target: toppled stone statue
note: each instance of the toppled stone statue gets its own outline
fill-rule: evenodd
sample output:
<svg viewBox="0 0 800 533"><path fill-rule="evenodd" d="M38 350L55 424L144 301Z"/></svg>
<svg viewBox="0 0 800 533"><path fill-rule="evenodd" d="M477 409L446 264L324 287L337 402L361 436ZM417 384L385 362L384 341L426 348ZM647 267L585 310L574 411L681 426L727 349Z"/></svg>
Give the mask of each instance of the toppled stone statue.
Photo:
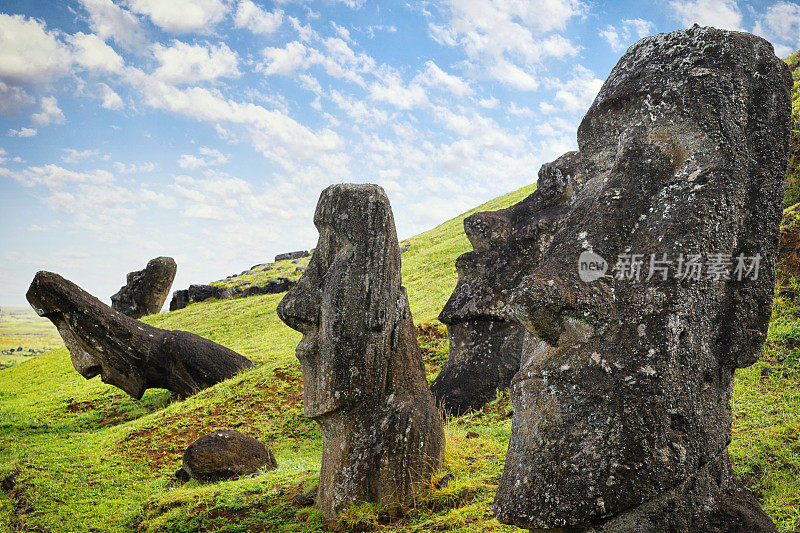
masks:
<svg viewBox="0 0 800 533"><path fill-rule="evenodd" d="M159 313L168 295L178 267L172 257L159 257L149 261L145 268L140 271L130 272L127 276L127 283L115 294L111 296L112 308L126 315L136 319L152 314Z"/></svg>
<svg viewBox="0 0 800 533"><path fill-rule="evenodd" d="M183 289L181 290L177 290L173 292L173 296L170 302L169 309L171 311L179 310L185 308L190 302L188 289Z"/></svg>
<svg viewBox="0 0 800 533"><path fill-rule="evenodd" d="M788 140L790 75L767 41L752 35L698 27L642 39L630 48L614 68L579 127L578 144L588 178L583 188L565 202L569 206L534 272L512 292L511 309L530 334L526 339L519 372L512 382L513 424L505 468L493 506L499 521L538 531L556 528L571 531L617 532L642 531L775 531L775 526L730 469L727 447L731 439L731 384L735 369L752 365L760 354L770 317Z"/></svg>
<svg viewBox="0 0 800 533"><path fill-rule="evenodd" d="M42 271L36 274L26 295L27 300L40 316L46 317L55 324L70 353L73 366L86 380L100 375L103 382L118 387L136 399L140 399L147 388L163 388L185 397L233 376L242 370L252 368L252 363L246 358L227 348L195 334L183 331L169 331L153 327L115 311L71 282L54 273Z"/></svg>
<svg viewBox="0 0 800 533"><path fill-rule="evenodd" d="M232 430L222 430L200 437L188 446L182 458L182 468L177 471L175 476L184 481L192 477L202 482L213 482L253 474L265 467L268 471L278 467L272 450L256 439L238 431Z"/></svg>
<svg viewBox="0 0 800 533"><path fill-rule="evenodd" d="M391 208L383 189L375 185L342 184L330 186L322 192L313 220L320 234L316 250L304 274L278 305L278 316L288 325L304 334L296 352L303 372L305 415L319 423L323 434L323 454L319 486L315 504L327 522L335 519L339 512L356 501L381 502L391 509L411 505L415 495L442 463L445 443L441 419L428 386L405 289L401 284L400 255Z"/></svg>
<svg viewBox="0 0 800 533"><path fill-rule="evenodd" d="M541 166L537 190L522 201L508 208L497 211L475 213L464 220L465 232L474 249L456 259L456 266L459 276L457 286L439 316L440 321L447 325L449 340L448 358L431 387L438 404L444 411L457 415L481 407L496 397L497 389L507 389L518 370L525 329L514 317L509 304L512 290L541 262L543 251L550 243L557 222L568 210L567 199L584 185L585 177L578 152L569 152L554 162Z"/></svg>

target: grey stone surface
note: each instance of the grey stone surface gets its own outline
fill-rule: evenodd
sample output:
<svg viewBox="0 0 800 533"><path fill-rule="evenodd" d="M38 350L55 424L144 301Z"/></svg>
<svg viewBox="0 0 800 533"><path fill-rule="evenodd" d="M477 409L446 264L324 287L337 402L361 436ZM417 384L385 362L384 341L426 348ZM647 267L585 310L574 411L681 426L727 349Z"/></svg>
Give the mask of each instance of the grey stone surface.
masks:
<svg viewBox="0 0 800 533"><path fill-rule="evenodd" d="M570 152L540 168L536 191L520 202L506 209L475 213L464 220L464 228L474 250L459 257L455 265L459 276L457 286L438 318L448 326L449 356L431 387L437 402L447 412L458 414L480 408L495 397L498 389L507 389L518 370L525 329L514 317L509 304L512 292L525 276L533 272L550 242L558 220L568 212L567 199L584 185L585 175L578 152Z"/></svg>
<svg viewBox="0 0 800 533"><path fill-rule="evenodd" d="M777 243L788 148L790 73L768 42L753 35L697 27L646 38L631 47L614 68L579 127L578 142L587 180L583 188L565 200L570 211L561 217L538 266L515 288L510 301L512 312L528 331L518 373L512 381L513 427L505 467L493 507L499 520L526 528L569 531L775 531L775 527L731 472L726 450L731 438L731 386L734 370L756 362L765 338L772 304ZM589 250L608 261L610 274L619 274L623 254L644 254L645 264L640 281L607 275L587 283L579 277L578 258ZM698 280L676 276L678 254L701 254L702 264L709 266L715 253L733 256L730 280L705 273ZM733 271L738 256L761 256L759 276L737 279ZM672 258L672 276L646 278L650 256Z"/></svg>
<svg viewBox="0 0 800 533"><path fill-rule="evenodd" d="M188 477L195 478L202 482L213 482L253 474L262 469L270 470L278 467L272 450L255 438L234 430L222 430L200 437L188 446L182 458L182 469ZM178 478L185 477L177 473Z"/></svg>
<svg viewBox="0 0 800 533"><path fill-rule="evenodd" d="M341 511L356 501L378 501L393 509L413 505L415 495L441 465L445 446L442 422L427 383L405 288L401 284L399 248L391 208L383 189L375 185L342 184L329 187L322 193L313 219L320 233L316 250L304 274L277 307L280 319L304 335L296 350L303 374L305 415L319 423L323 434L323 453L319 487L315 503L326 521L333 521Z"/></svg>
<svg viewBox="0 0 800 533"><path fill-rule="evenodd" d="M136 319L149 315L159 313L168 295L178 267L172 257L158 257L149 261L145 268L140 271L130 272L127 276L126 284L115 294L111 296L112 308L126 315Z"/></svg>
<svg viewBox="0 0 800 533"><path fill-rule="evenodd" d="M102 381L120 388L134 398L139 400L147 388L165 388L181 396L188 396L251 367L251 361L232 350L189 332L165 330L153 327L116 311L89 294L73 283L54 273L41 271L37 273L26 295L29 302L39 315L48 318L57 328L69 351L74 368L88 380L100 374Z"/></svg>
<svg viewBox="0 0 800 533"><path fill-rule="evenodd" d="M275 256L275 262L286 260L292 260L307 257L311 254L308 251L302 250L300 251L291 252L287 253L279 254Z"/></svg>

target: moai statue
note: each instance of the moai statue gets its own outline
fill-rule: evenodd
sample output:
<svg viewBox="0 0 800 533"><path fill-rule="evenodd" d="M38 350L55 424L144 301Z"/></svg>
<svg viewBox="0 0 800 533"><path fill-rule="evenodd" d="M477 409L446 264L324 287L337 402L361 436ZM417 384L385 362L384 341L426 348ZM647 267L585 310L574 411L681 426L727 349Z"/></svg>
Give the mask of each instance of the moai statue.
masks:
<svg viewBox="0 0 800 533"><path fill-rule="evenodd" d="M42 271L36 274L26 295L27 300L40 316L46 317L55 325L69 350L73 366L86 380L100 375L103 382L118 387L136 399L140 399L147 388L165 388L181 396L188 396L252 367L252 361L227 348L190 332L163 330L143 323L112 309L73 283L54 273Z"/></svg>
<svg viewBox="0 0 800 533"><path fill-rule="evenodd" d="M158 257L149 261L144 270L128 273L125 286L121 287L117 293L111 296L112 308L126 315L136 319L149 315L159 313L168 295L176 273L177 265L172 257Z"/></svg>
<svg viewBox="0 0 800 533"><path fill-rule="evenodd" d="M310 263L297 284L286 295L277 308L279 317L288 325L304 334L296 352L303 372L305 415L319 423L323 434L323 454L319 486L315 503L326 521L333 521L344 508L357 501L380 502L393 509L411 505L415 495L441 465L445 444L441 418L427 383L406 293L401 283L400 254L391 208L383 189L375 185L340 184L328 187L322 193L313 219L320 236Z"/></svg>
<svg viewBox="0 0 800 533"><path fill-rule="evenodd" d="M549 245L556 223L569 209L569 201L583 185L585 175L579 152L570 152L540 168L536 191L520 202L508 208L496 211L475 213L464 220L464 230L474 249L460 256L456 263L459 279L455 289L438 318L447 325L449 340L448 358L431 387L438 404L445 412L456 415L480 408L496 397L498 389L507 389L519 368L525 329L514 317L509 304L512 291L542 260L542 252Z"/></svg>
<svg viewBox="0 0 800 533"><path fill-rule="evenodd" d="M645 38L631 47L614 68L579 127L577 140L589 179L572 201L538 267L518 285L511 297L512 312L531 334L525 343L519 372L512 381L513 427L505 468L493 506L499 521L534 530L612 532L775 531L775 526L731 470L727 448L731 440L731 385L735 369L755 363L764 342L771 311L781 203L788 148L790 74L769 43L751 34L698 27Z"/></svg>

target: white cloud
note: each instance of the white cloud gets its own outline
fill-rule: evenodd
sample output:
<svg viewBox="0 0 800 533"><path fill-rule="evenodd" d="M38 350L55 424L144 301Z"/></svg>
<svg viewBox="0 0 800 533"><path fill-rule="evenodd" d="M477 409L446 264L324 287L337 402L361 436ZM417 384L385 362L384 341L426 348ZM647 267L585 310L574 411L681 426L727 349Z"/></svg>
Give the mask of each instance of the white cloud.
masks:
<svg viewBox="0 0 800 533"><path fill-rule="evenodd" d="M246 28L255 34L270 35L276 32L283 22L283 12L279 10L272 12L265 11L257 6L250 0L243 0L239 2L234 18L234 23L237 28Z"/></svg>
<svg viewBox="0 0 800 533"><path fill-rule="evenodd" d="M800 47L800 4L785 2L777 2L767 8L757 21L753 32L762 36L772 42L779 57L787 57Z"/></svg>
<svg viewBox="0 0 800 533"><path fill-rule="evenodd" d="M240 75L238 68L238 55L222 42L216 46L190 45L175 39L170 46L166 47L158 43L153 46L153 54L161 64L152 75L158 78L171 83L194 83L200 81L212 81L219 77L236 77Z"/></svg>
<svg viewBox="0 0 800 533"><path fill-rule="evenodd" d="M187 154L181 155L178 161L179 166L184 169L191 170L211 166L223 164L229 160L229 156L222 153L219 150L206 147L200 147L199 153L202 155L198 156Z"/></svg>
<svg viewBox="0 0 800 533"><path fill-rule="evenodd" d="M71 61L69 50L58 40L53 32L47 32L43 23L18 15L12 16L0 13L0 72L0 81L12 85L22 85L49 81L53 77L66 73L70 67Z"/></svg>
<svg viewBox="0 0 800 533"><path fill-rule="evenodd" d="M619 28L609 25L605 29L600 31L599 35L607 41L614 52L620 52L624 50L631 44L634 39L638 39L650 35L653 31L653 23L639 18L635 19L627 19L622 21L622 25Z"/></svg>
<svg viewBox="0 0 800 533"><path fill-rule="evenodd" d="M722 29L741 30L742 14L735 0L670 0L669 6L684 26L689 27L696 23L702 26L711 26Z"/></svg>
<svg viewBox="0 0 800 533"><path fill-rule="evenodd" d="M449 74L443 71L432 61L426 61L424 70L414 80L423 85L443 88L458 96L465 96L473 93L472 89L469 84L457 76Z"/></svg>
<svg viewBox="0 0 800 533"><path fill-rule="evenodd" d="M321 66L329 76L340 79L346 79L363 87L367 86L362 74L375 71L375 61L366 54L354 52L346 42L339 38L328 38L321 42L325 49L325 54L317 49L297 41L290 42L283 47L268 47L261 51L266 60L260 69L267 75L277 74L291 77L296 71L306 70L315 65Z"/></svg>
<svg viewBox="0 0 800 533"><path fill-rule="evenodd" d="M102 100L102 107L106 109L115 110L119 110L123 108L124 104L120 96L110 87L104 83L101 83L97 85L100 89L100 97Z"/></svg>
<svg viewBox="0 0 800 533"><path fill-rule="evenodd" d="M88 173L72 171L53 164L49 164L42 166L32 166L20 171L13 171L0 167L0 176L11 178L26 187L43 186L53 189L59 189L68 184L84 183L103 184L110 184L114 179L112 174L103 170L98 170Z"/></svg>
<svg viewBox="0 0 800 533"><path fill-rule="evenodd" d="M49 97L42 97L40 104L41 108L39 113L35 113L31 117L34 123L39 126L45 126L51 123L63 123L65 119L63 112L58 106L57 97L51 96Z"/></svg>
<svg viewBox="0 0 800 533"><path fill-rule="evenodd" d="M127 50L143 51L148 41L136 15L116 5L110 0L77 0L88 11L90 28L104 41L111 39Z"/></svg>
<svg viewBox="0 0 800 533"><path fill-rule="evenodd" d="M61 157L62 162L67 163L74 164L78 162L83 159L93 159L99 157L99 150L91 150L89 149L81 151L67 148L63 150L63 153Z"/></svg>
<svg viewBox="0 0 800 533"><path fill-rule="evenodd" d="M23 138L36 136L38 132L37 130L32 128L23 127L18 130L16 129L8 129L8 136L13 137L18 137Z"/></svg>
<svg viewBox="0 0 800 533"><path fill-rule="evenodd" d="M406 87L398 73L391 73L384 76L382 82L376 82L372 84L369 89L369 95L371 99L386 102L402 110L408 110L424 106L428 103L427 95L423 87L415 83L413 83Z"/></svg>
<svg viewBox="0 0 800 533"><path fill-rule="evenodd" d="M148 161L140 164L135 164L127 165L121 162L115 162L113 166L117 173L122 174L129 174L147 172L153 172L157 167L156 163Z"/></svg>
<svg viewBox="0 0 800 533"><path fill-rule="evenodd" d="M23 107L30 105L33 101L32 97L22 88L17 86L7 84L0 81L0 115L11 116L17 115Z"/></svg>
<svg viewBox="0 0 800 533"><path fill-rule="evenodd" d="M192 32L209 33L215 24L221 20L229 10L228 6L220 0L129 0L130 8L135 12L149 16L153 23L166 31L173 33L188 33Z"/></svg>
<svg viewBox="0 0 800 533"><path fill-rule="evenodd" d="M563 81L554 80L549 83L556 89L555 98L558 105L540 102L540 110L546 113L552 113L561 111L570 113L579 112L585 114L603 84L603 80L596 78L590 70L578 64L574 69L571 79Z"/></svg>
<svg viewBox="0 0 800 533"><path fill-rule="evenodd" d="M492 96L484 99L479 100L478 103L480 106L489 109L495 109L498 105L500 101L496 98Z"/></svg>
<svg viewBox="0 0 800 533"><path fill-rule="evenodd" d="M120 72L124 66L124 61L120 55L111 47L104 42L101 38L94 34L86 34L79 32L68 37L69 42L73 48L73 55L74 61L83 67L91 71Z"/></svg>
<svg viewBox="0 0 800 533"><path fill-rule="evenodd" d="M331 94L331 100L351 118L357 122L372 127L380 126L388 122L389 116L387 112L371 106L364 100L345 95L332 89Z"/></svg>
<svg viewBox="0 0 800 533"><path fill-rule="evenodd" d="M186 176L177 176L174 183L171 187L179 196L187 200L183 215L192 218L198 218L215 220L236 219L240 217L238 208L244 207L253 197L253 192L249 184L242 179L223 176L215 176L205 179L197 179Z"/></svg>
<svg viewBox="0 0 800 533"><path fill-rule="evenodd" d="M440 44L462 48L479 74L522 90L532 90L538 86L533 67L548 57L562 58L576 55L578 50L569 40L559 34L546 34L558 30L563 30L569 20L582 14L586 9L582 2L575 0L549 0L545 2L513 2L497 0L450 0L446 2L449 18L445 24L429 23L429 30L433 39Z"/></svg>

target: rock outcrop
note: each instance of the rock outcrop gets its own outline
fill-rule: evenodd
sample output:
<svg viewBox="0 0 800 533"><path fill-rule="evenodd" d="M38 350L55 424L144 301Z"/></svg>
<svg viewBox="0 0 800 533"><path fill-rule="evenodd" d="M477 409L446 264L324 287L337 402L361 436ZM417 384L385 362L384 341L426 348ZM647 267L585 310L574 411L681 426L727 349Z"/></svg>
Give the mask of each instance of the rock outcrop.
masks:
<svg viewBox="0 0 800 533"><path fill-rule="evenodd" d="M202 436L188 446L183 456L181 469L175 474L179 479L194 478L202 482L213 482L253 474L263 468L270 470L276 468L277 464L272 450L256 439L238 431L232 430L223 430Z"/></svg>
<svg viewBox="0 0 800 533"><path fill-rule="evenodd" d="M514 317L509 304L512 290L542 261L542 253L550 243L557 221L569 210L565 200L583 187L585 176L579 152L569 152L553 162L541 166L536 192L517 204L499 211L475 213L464 220L465 232L474 249L457 258L458 284L438 318L447 325L449 340L448 358L431 387L438 404L447 412L457 415L480 407L496 397L497 389L507 389L518 370L525 329Z"/></svg>
<svg viewBox="0 0 800 533"><path fill-rule="evenodd" d="M493 508L500 521L537 531L558 528L573 531L775 531L775 527L731 471L726 448L731 439L731 384L735 369L753 364L760 354L770 316L788 144L790 75L768 42L754 35L697 27L643 39L630 48L614 68L579 127L578 142L587 180L583 188L563 200L567 208L537 266L512 293L511 310L528 331L519 372L512 381L513 425L506 463Z"/></svg>
<svg viewBox="0 0 800 533"><path fill-rule="evenodd" d="M323 434L323 453L319 487L315 503L326 521L334 520L343 509L357 501L381 502L391 509L412 505L416 493L442 464L445 443L441 419L428 386L405 289L401 284L400 253L391 209L384 191L376 185L332 185L322 193L313 220L320 234L316 250L303 276L278 305L278 316L288 325L304 334L296 352L303 372L305 415L319 423Z"/></svg>
<svg viewBox="0 0 800 533"><path fill-rule="evenodd" d="M289 252L276 255L274 261L277 262L287 260L293 260L307 257L310 255L309 251L301 250L302 251Z"/></svg>
<svg viewBox="0 0 800 533"><path fill-rule="evenodd" d="M111 296L112 308L126 315L136 319L149 315L159 313L168 295L176 273L177 265L172 257L158 257L149 261L145 268L140 271L130 272L127 276L127 282L117 293Z"/></svg>
<svg viewBox="0 0 800 533"><path fill-rule="evenodd" d="M188 290L179 290L174 292L170 305L170 311L182 309L191 303L200 302L210 298L227 299L267 294L275 294L288 291L296 282L284 277L270 278L264 285L249 285L245 283L235 287L222 287L214 285L191 285Z"/></svg>
<svg viewBox="0 0 800 533"><path fill-rule="evenodd" d="M138 400L147 388L163 388L185 397L230 377L253 365L248 359L225 347L189 332L165 330L153 327L115 311L71 282L56 274L42 271L37 273L26 295L27 299L37 313L54 323L69 350L73 366L86 379L100 375L103 382L116 386Z"/></svg>

